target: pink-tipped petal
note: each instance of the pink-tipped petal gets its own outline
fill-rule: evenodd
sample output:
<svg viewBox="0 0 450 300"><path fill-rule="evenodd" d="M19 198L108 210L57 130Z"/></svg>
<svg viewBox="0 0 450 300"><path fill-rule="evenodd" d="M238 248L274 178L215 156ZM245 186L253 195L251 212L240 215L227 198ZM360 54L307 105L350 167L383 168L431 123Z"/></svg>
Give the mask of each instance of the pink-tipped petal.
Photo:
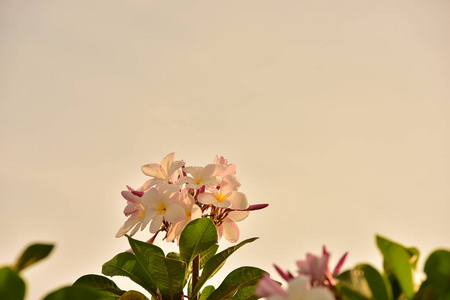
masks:
<svg viewBox="0 0 450 300"><path fill-rule="evenodd" d="M272 280L268 274L264 273L263 276L258 283L257 286L255 293L258 297L269 297L273 295L279 294L285 296L287 296L287 292L282 289L278 283Z"/></svg>
<svg viewBox="0 0 450 300"><path fill-rule="evenodd" d="M238 241L240 233L238 225L235 222L228 218L226 218L222 225L223 225L223 235L229 242L234 243Z"/></svg>
<svg viewBox="0 0 450 300"><path fill-rule="evenodd" d="M338 275L339 275L341 269L348 255L348 252L346 252L341 258L338 262L336 266L333 271L332 276L334 277Z"/></svg>

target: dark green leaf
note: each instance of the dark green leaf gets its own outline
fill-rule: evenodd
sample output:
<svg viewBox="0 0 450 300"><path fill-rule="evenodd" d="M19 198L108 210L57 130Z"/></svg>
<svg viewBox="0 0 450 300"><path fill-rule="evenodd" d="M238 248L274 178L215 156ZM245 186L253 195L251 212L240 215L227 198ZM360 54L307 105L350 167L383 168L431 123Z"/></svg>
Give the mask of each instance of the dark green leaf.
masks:
<svg viewBox="0 0 450 300"><path fill-rule="evenodd" d="M207 218L200 218L190 222L184 229L182 233L181 233L179 246L180 248L180 255L181 259L187 263L190 263L194 257L216 244L218 239L217 231L216 227L211 219Z"/></svg>
<svg viewBox="0 0 450 300"><path fill-rule="evenodd" d="M121 295L125 293L125 291L121 290L114 282L107 278L102 276L90 274L80 277L72 286L87 286L101 292L102 295L107 299L118 299Z"/></svg>
<svg viewBox="0 0 450 300"><path fill-rule="evenodd" d="M43 259L49 255L52 250L54 246L55 245L49 244L33 244L28 247L22 254L17 261L15 266L15 270L18 272L22 271L25 268Z"/></svg>
<svg viewBox="0 0 450 300"><path fill-rule="evenodd" d="M202 290L201 295L199 299L200 300L206 300L215 289L215 287L211 285L207 286Z"/></svg>
<svg viewBox="0 0 450 300"><path fill-rule="evenodd" d="M234 300L256 300L260 298L261 297L255 296L256 286L254 285L252 286L248 286L241 289L237 291L235 295L230 299Z"/></svg>
<svg viewBox="0 0 450 300"><path fill-rule="evenodd" d="M15 300L20 300L24 299L25 293L25 283L18 273L17 273L8 267L0 268L0 299Z"/></svg>
<svg viewBox="0 0 450 300"><path fill-rule="evenodd" d="M186 281L186 272L187 264L183 261L166 257L160 248L151 244L132 239L133 238L128 237L131 246L136 256L137 261L154 281L158 288L164 299L179 300L183 293L183 288Z"/></svg>
<svg viewBox="0 0 450 300"><path fill-rule="evenodd" d="M426 262L425 267L425 272L427 275L427 283L432 286L437 295L443 299L449 295L450 295L450 252L447 250L435 250L429 257Z"/></svg>
<svg viewBox="0 0 450 300"><path fill-rule="evenodd" d="M146 296L137 291L129 291L125 293L118 299L121 300L149 300Z"/></svg>
<svg viewBox="0 0 450 300"><path fill-rule="evenodd" d="M256 285L263 275L266 272L258 268L252 267L241 267L231 272L224 280L221 284L208 298L208 300L219 300L228 299L232 297L237 291L246 287Z"/></svg>
<svg viewBox="0 0 450 300"><path fill-rule="evenodd" d="M407 299L412 299L415 293L414 291L413 270L418 258L418 251L414 248L408 248L377 235L376 239L377 245L381 252L384 258L384 262L385 270L389 277L393 277L397 280L403 293Z"/></svg>
<svg viewBox="0 0 450 300"><path fill-rule="evenodd" d="M102 300L104 299L100 293L91 288L83 286L70 286L68 287L64 287L53 292L45 297L43 300L81 300L79 299L88 300Z"/></svg>
<svg viewBox="0 0 450 300"><path fill-rule="evenodd" d="M136 283L144 288L149 292L156 298L157 296L157 287L154 281L142 267L138 262L135 255L131 253L127 252L123 252L118 254L112 259L104 264L102 268L102 274L109 276L125 276L129 278Z"/></svg>
<svg viewBox="0 0 450 300"><path fill-rule="evenodd" d="M376 269L369 265L365 264L361 264L356 266L353 270L345 271L336 278L339 280L339 287L345 287L346 291L343 293L350 294L351 292L347 290L351 290L361 297L379 300L391 300L392 296L389 283Z"/></svg>
<svg viewBox="0 0 450 300"><path fill-rule="evenodd" d="M371 300L371 299L350 288L346 286L341 286L339 289L342 295L342 299L347 300Z"/></svg>
<svg viewBox="0 0 450 300"><path fill-rule="evenodd" d="M218 272L224 264L227 258L232 254L238 249L244 245L253 242L258 238L251 238L246 240L245 240L235 246L230 247L219 253L215 255L207 261L197 284L195 287L193 294L197 294L205 283L208 280Z"/></svg>

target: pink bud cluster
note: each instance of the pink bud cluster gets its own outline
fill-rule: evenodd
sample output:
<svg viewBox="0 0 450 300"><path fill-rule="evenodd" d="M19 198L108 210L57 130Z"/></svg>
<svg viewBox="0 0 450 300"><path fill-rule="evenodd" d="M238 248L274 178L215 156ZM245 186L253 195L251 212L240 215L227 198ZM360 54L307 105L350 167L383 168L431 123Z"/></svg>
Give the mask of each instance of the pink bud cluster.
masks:
<svg viewBox="0 0 450 300"><path fill-rule="evenodd" d="M301 300L306 299L311 300L316 299L318 300L335 299L333 292L336 282L334 277L338 275L349 253L344 253L331 273L329 266L329 260L330 254L324 245L322 256L318 256L308 253L306 259L297 261L298 270L297 271L297 276L293 276L291 272L282 270L278 265L273 265L282 278L288 282L289 286L288 291L281 288L279 284L271 279L266 273L258 284L256 294L260 297L264 297L270 300L283 300L294 299Z"/></svg>
<svg viewBox="0 0 450 300"><path fill-rule="evenodd" d="M249 205L246 195L238 190L241 185L239 180L236 176L236 166L228 163L225 158L216 156L213 163L204 167L192 166L185 166L185 161L175 161L175 153L170 153L158 164L149 164L142 166L143 173L151 178L144 183L140 188L136 189L127 186L128 190L122 191L122 195L127 202L124 212L128 218L115 237L121 237L128 232L133 236L139 229L143 230L148 224L150 232L154 234L153 240L159 232L166 232L164 239L169 242L178 240L184 227L192 220L203 217L209 217L216 225L219 235L219 240L223 235L229 242L236 242L239 238L240 232L236 223L246 218L250 211L265 208L267 204Z"/></svg>

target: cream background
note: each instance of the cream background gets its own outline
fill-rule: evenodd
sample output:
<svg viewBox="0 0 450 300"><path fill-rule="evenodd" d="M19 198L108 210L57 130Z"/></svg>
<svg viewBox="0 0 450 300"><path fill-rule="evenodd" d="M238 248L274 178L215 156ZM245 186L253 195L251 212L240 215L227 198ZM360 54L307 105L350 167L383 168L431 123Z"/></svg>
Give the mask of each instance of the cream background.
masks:
<svg viewBox="0 0 450 300"><path fill-rule="evenodd" d="M272 262L294 271L296 262L308 251L319 254L322 244L328 244L334 264L343 252L351 251L346 267L367 260L379 267L381 260L374 243L374 234L379 233L405 244L418 246L425 258L434 247L450 247L449 189L450 2L444 0L410 1L321 0L317 1L203 1L107 0L90 1L0 0L0 226L0 265L12 262L25 245L34 241L55 242L57 246L50 259L23 272L29 286L27 299L38 299L61 285L70 283L86 273L100 274L102 264L127 247L126 240L113 238L125 219L122 214L125 202L119 194L126 184L138 187L146 178L140 171L140 165L159 161L171 151L192 166L211 163L215 154L223 155L236 165L243 191L252 203L270 203L270 208L252 214L241 226L242 238L260 236L259 240L236 253L217 276L221 279L231 270L243 264L254 265L273 273ZM127 279L113 279L124 289L135 288ZM148 238L146 231L137 238Z"/></svg>

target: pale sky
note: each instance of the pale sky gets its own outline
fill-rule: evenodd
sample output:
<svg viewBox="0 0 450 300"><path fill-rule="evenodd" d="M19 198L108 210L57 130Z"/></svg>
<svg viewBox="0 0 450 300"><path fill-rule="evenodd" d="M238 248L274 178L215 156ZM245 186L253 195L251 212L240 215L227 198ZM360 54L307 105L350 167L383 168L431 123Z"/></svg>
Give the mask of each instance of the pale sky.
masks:
<svg viewBox="0 0 450 300"><path fill-rule="evenodd" d="M0 0L0 194L2 205L0 212L0 265L11 263L27 244L38 241L57 243L49 259L23 272L28 284L28 300L39 299L47 293L88 273L101 274L101 265L128 247L125 238L116 239L114 235L126 219L122 213L125 203L120 194L126 185L137 187L148 178L139 170L143 164L158 163L170 151L189 165L202 166L212 162L215 155L222 155L237 166L237 174L250 203L270 203L266 210L252 213L248 219L240 223L242 239L257 236L261 238L236 252L218 275L216 286L229 271L243 264L259 267L273 273L272 262L295 271L295 261L304 257L307 252L320 253L323 243L332 251L332 264L346 251L350 252L345 268L350 268L358 262L370 262L379 267L381 261L373 237L377 233L422 250L422 262L433 248L450 246L450 163L450 2L445 0L407 1L316 0L278 1L201 1L109 0L87 1ZM122 289L136 289L129 279L114 279ZM145 230L135 236L143 240L150 236ZM160 240L163 250L173 249Z"/></svg>

